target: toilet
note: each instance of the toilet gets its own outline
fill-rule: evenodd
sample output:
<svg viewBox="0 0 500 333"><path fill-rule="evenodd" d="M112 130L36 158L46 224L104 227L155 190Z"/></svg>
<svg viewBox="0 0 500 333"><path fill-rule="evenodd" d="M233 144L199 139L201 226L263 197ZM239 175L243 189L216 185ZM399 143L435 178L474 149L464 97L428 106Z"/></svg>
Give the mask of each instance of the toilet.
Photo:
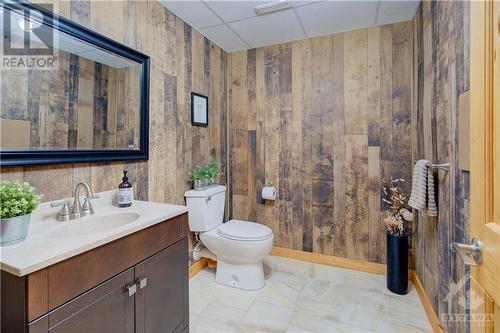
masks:
<svg viewBox="0 0 500 333"><path fill-rule="evenodd" d="M225 186L217 186L203 191L196 191L192 190L185 192L185 196L188 209L189 225L191 231L196 233L198 241L193 251L193 256L195 260L205 257L217 260L216 282L237 288L248 290L258 290L265 285L263 265L263 259L268 255L272 248L274 236L272 230L268 227L257 223L233 219L223 224L225 197Z"/></svg>

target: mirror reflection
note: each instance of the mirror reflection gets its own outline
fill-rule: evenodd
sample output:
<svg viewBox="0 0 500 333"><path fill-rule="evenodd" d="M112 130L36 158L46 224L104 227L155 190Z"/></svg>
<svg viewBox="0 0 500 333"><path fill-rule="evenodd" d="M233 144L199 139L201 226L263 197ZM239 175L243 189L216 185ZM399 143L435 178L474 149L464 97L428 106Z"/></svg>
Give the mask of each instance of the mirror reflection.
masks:
<svg viewBox="0 0 500 333"><path fill-rule="evenodd" d="M27 22L23 15L11 15L10 20L10 34L3 34L2 43L9 43L13 48L17 44L22 46L28 36L30 45L38 45L51 48L56 60L52 69L16 68L8 69L4 67L0 72L0 136L0 147L1 151L52 150L136 150L140 148L140 126L141 64L115 54L67 34L48 27L36 20L36 16ZM52 38L44 38L43 30L51 29ZM0 15L2 27L5 15ZM39 34L31 33L34 29L39 29Z"/></svg>

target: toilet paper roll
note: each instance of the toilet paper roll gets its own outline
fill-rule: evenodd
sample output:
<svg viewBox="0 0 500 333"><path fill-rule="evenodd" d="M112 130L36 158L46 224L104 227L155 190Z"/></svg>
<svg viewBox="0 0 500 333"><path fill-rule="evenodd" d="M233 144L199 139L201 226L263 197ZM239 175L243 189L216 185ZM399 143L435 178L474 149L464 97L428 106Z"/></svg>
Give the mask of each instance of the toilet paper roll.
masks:
<svg viewBox="0 0 500 333"><path fill-rule="evenodd" d="M276 191L275 187L263 187L262 190L262 198L266 200L275 200L276 198Z"/></svg>

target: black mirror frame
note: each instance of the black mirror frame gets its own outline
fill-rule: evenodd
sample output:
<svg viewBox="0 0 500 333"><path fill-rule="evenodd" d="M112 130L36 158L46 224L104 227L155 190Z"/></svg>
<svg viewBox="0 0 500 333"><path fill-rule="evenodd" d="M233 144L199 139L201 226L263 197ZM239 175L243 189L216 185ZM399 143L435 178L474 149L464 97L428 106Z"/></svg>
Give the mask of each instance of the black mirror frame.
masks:
<svg viewBox="0 0 500 333"><path fill-rule="evenodd" d="M141 64L140 121L140 141L138 150L64 150L10 151L0 152L0 166L21 166L46 164L79 163L114 161L147 160L149 156L149 95L150 57L140 52L113 40L74 22L51 12L46 9L26 1L4 3L0 5L5 8L18 11L36 10L44 14L44 22L53 28L121 56L137 62Z"/></svg>

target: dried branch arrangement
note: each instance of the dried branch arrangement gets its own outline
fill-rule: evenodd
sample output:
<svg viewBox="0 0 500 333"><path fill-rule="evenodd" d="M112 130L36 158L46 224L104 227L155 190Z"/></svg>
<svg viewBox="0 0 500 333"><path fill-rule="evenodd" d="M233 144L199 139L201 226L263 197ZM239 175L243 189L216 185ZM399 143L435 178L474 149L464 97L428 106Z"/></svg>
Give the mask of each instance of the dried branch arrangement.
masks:
<svg viewBox="0 0 500 333"><path fill-rule="evenodd" d="M402 177L389 180L383 180L383 195L382 200L386 208L386 216L384 220L385 225L389 233L401 236L405 234L408 228L406 226L407 223L413 221L413 214L407 209L407 198L403 192L402 187L401 189L400 184L406 181Z"/></svg>

